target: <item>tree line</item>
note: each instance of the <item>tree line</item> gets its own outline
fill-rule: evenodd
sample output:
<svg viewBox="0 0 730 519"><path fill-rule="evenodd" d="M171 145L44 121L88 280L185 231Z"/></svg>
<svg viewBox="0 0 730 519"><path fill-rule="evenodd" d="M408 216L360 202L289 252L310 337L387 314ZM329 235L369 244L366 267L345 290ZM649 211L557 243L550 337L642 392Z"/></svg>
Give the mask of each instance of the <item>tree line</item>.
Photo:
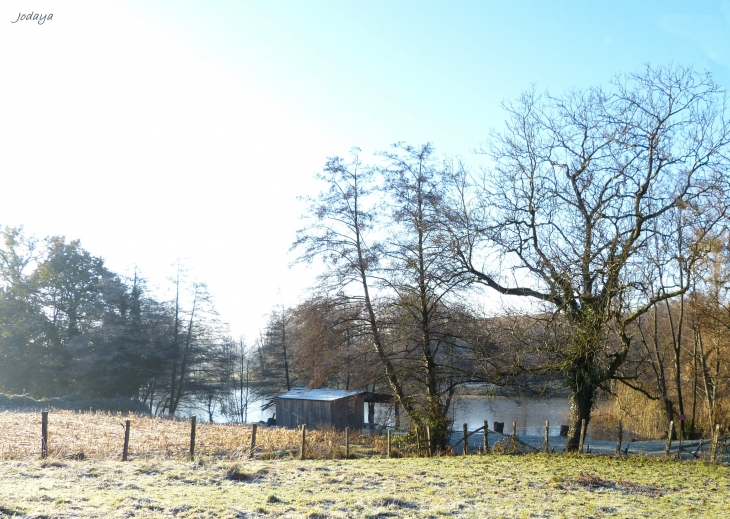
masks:
<svg viewBox="0 0 730 519"><path fill-rule="evenodd" d="M179 267L170 283L174 296L163 302L150 295L143 280L136 276L126 279L105 267L104 261L82 248L79 241L68 241L59 236L39 240L25 234L21 228L4 227L2 231L3 242L0 246L0 392L22 394L38 398L71 394L107 398L121 397L138 398L148 405L153 413L174 415L181 403L193 398L213 400L229 386L236 344L218 320L204 284L187 282Z"/></svg>

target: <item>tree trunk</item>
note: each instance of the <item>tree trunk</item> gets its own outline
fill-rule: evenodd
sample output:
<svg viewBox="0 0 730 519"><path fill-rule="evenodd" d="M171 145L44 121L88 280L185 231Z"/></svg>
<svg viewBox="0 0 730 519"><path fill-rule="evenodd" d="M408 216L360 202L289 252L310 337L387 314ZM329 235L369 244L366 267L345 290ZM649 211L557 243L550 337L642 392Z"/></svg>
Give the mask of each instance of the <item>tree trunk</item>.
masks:
<svg viewBox="0 0 730 519"><path fill-rule="evenodd" d="M430 430L430 450L433 455L439 450L446 447L448 430L448 417L445 409L438 395L433 396L428 396L427 403L426 423Z"/></svg>
<svg viewBox="0 0 730 519"><path fill-rule="evenodd" d="M180 268L178 264L177 278L175 284L176 289L175 304L175 312L173 336L173 363L170 388L170 406L168 410L169 416L173 416L175 412L172 404L176 397L175 392L177 381L177 371L179 356L179 286Z"/></svg>
<svg viewBox="0 0 730 519"><path fill-rule="evenodd" d="M291 386L289 370L287 348L286 343L287 339L286 334L285 311L282 305L281 317L282 337L282 350L284 363L285 373L285 379L287 391L291 391Z"/></svg>
<svg viewBox="0 0 730 519"><path fill-rule="evenodd" d="M672 337L672 347L674 355L674 382L677 399L678 410L680 417L684 416L684 406L682 389L681 370L681 355L682 339L684 316L684 294L680 295L680 313L676 331L670 305L667 299L666 304ZM684 427L684 419L680 419L679 428L681 437L684 438L685 434ZM668 411L668 420L673 421L671 407Z"/></svg>
<svg viewBox="0 0 730 519"><path fill-rule="evenodd" d="M673 414L673 403L669 397L667 381L664 366L664 359L660 350L658 324L658 308L655 306L653 310L653 335L652 340L654 348L654 354L656 358L656 365L655 370L658 388L665 408L665 412L668 424L674 419ZM672 333L674 337L674 330L672 324ZM669 305L666 311L670 311ZM671 322L671 313L669 317Z"/></svg>
<svg viewBox="0 0 730 519"><path fill-rule="evenodd" d="M192 335L193 325L198 298L198 289L196 285L193 300L188 329L186 336L180 368L180 372L177 383L177 392L174 397L174 400L171 396L170 411L170 415L174 414L178 406L184 391L184 385L188 367L188 362L192 345Z"/></svg>
<svg viewBox="0 0 730 519"><path fill-rule="evenodd" d="M584 389L580 391L574 391L570 396L570 423L565 448L565 452L573 452L578 451L580 440L582 420L585 420L585 424L587 429L591 416L591 411L595 402L596 389Z"/></svg>
<svg viewBox="0 0 730 519"><path fill-rule="evenodd" d="M209 423L214 423L213 414L213 407L214 409L213 400L213 395L209 394L208 397L207 405L207 409L209 417Z"/></svg>
<svg viewBox="0 0 730 519"><path fill-rule="evenodd" d="M565 452L573 452L578 450L580 442L581 428L582 420L585 420L585 425L587 429L591 416L591 412L594 406L598 387L597 378L592 369L592 359L586 358L582 362L576 363L574 368L569 371L570 376L568 383L571 390L570 401L570 423L565 448Z"/></svg>

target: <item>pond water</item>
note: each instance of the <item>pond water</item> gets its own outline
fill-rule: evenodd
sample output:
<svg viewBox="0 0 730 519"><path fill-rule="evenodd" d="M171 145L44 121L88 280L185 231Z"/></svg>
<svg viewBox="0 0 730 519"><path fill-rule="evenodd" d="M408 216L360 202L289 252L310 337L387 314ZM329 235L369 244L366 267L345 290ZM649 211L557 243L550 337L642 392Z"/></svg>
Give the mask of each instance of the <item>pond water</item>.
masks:
<svg viewBox="0 0 730 519"><path fill-rule="evenodd" d="M516 422L518 436L544 436L545 420L550 421L550 436L558 435L561 424L568 424L568 413L569 405L567 397L544 398L539 399L527 397L504 397L464 396L457 399L449 413L454 425L454 430L461 431L463 423L467 423L470 431L482 427L484 420L488 420L490 429L494 430L494 421L504 422L504 433L512 434L512 421ZM274 407L262 411L263 400L249 401L248 418L249 423L264 421L274 416ZM376 423L388 427L395 426L392 406L376 404ZM217 408L214 413L214 422L225 423L231 420ZM201 409L196 410L188 409L185 414L197 414L200 420L207 420L207 413L203 413ZM367 406L365 406L364 415L365 422L367 422Z"/></svg>
<svg viewBox="0 0 730 519"><path fill-rule="evenodd" d="M550 435L558 435L562 424L568 424L568 417L569 403L567 397L537 399L524 397L471 397L467 396L458 399L451 413L454 423L454 430L461 430L463 423L467 423L469 431L483 426L484 419L488 421L490 430L494 430L494 421L504 422L504 434L512 434L512 422L516 422L517 436L543 436L545 429L545 420L549 421L550 427Z"/></svg>
<svg viewBox="0 0 730 519"><path fill-rule="evenodd" d="M206 402L201 399L181 403L176 414L178 418L186 418L195 415L199 422L207 422L209 416ZM266 399L251 399L248 403L248 409L246 415L246 423L258 423L260 420L266 422L267 419L274 416L275 412L274 406L262 411L262 406L266 403ZM230 423L238 423L240 420L237 415L233 416L223 412L219 401L214 403L213 410L213 422L221 424ZM235 390L231 395L231 400L238 401L239 393ZM233 405L231 401L227 405Z"/></svg>

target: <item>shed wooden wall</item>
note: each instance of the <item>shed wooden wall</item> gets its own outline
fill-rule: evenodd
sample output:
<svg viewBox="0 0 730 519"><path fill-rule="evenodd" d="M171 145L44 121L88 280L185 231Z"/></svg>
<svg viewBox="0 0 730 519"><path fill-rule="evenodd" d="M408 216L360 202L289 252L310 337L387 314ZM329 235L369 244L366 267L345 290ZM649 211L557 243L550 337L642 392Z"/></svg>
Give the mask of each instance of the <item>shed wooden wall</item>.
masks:
<svg viewBox="0 0 730 519"><path fill-rule="evenodd" d="M331 426L338 430L344 430L346 426L355 429L361 429L364 424L364 397L360 395L354 395L350 397L329 401L285 399L277 399L276 404L276 415L277 425L288 428L295 428L305 423L308 429L316 429L325 426Z"/></svg>
<svg viewBox="0 0 730 519"><path fill-rule="evenodd" d="M361 394L345 398L335 400L331 402L332 406L332 424L336 430L343 431L347 426L352 430L361 430L364 426L364 396Z"/></svg>

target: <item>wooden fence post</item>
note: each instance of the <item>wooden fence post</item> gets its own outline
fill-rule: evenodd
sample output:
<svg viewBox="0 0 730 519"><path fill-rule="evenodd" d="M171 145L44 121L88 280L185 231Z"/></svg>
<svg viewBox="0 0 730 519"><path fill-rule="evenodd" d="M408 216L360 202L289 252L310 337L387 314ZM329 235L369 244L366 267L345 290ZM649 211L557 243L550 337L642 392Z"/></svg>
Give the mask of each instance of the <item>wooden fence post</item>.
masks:
<svg viewBox="0 0 730 519"><path fill-rule="evenodd" d="M619 456L621 452L622 436L623 432L622 425L622 421L620 418L618 425L617 438L616 455Z"/></svg>
<svg viewBox="0 0 730 519"><path fill-rule="evenodd" d="M463 455L466 455L465 456L469 454L468 433L468 424L464 422L463 427L464 442L463 451Z"/></svg>
<svg viewBox="0 0 730 519"><path fill-rule="evenodd" d="M301 427L302 428L301 433L301 442L300 459L303 460L305 459L305 453L306 431L306 424L302 424Z"/></svg>
<svg viewBox="0 0 730 519"><path fill-rule="evenodd" d="M586 427L586 420L582 419L581 423L581 427L579 443L579 451L582 455L583 451L584 441L585 437Z"/></svg>
<svg viewBox="0 0 730 519"><path fill-rule="evenodd" d="M253 422L252 427L252 432L251 443L249 453L249 458L253 458L255 452L257 429L258 424Z"/></svg>
<svg viewBox="0 0 730 519"><path fill-rule="evenodd" d="M349 427L345 427L345 458L349 460L350 455L349 448Z"/></svg>
<svg viewBox="0 0 730 519"><path fill-rule="evenodd" d="M431 441L430 428L427 424L426 429L426 439L427 447L426 445L427 453L427 457L431 457Z"/></svg>
<svg viewBox="0 0 730 519"><path fill-rule="evenodd" d="M512 437L516 439L517 435L516 434L517 430L516 425L516 421L513 421L512 424Z"/></svg>
<svg viewBox="0 0 730 519"><path fill-rule="evenodd" d="M665 449L665 456L667 456L668 458L671 448L672 437L673 425L673 420L669 422L668 433L667 441Z"/></svg>
<svg viewBox="0 0 730 519"><path fill-rule="evenodd" d="M544 444L544 449L546 453L549 451L549 422L547 419L545 423Z"/></svg>
<svg viewBox="0 0 730 519"><path fill-rule="evenodd" d="M391 456L391 439L392 441L391 433L391 429L388 429L387 432L387 457L390 458Z"/></svg>
<svg viewBox="0 0 730 519"><path fill-rule="evenodd" d="M128 457L129 442L130 432L130 425L131 421L126 419L125 426L125 430L124 443L123 448L122 461L127 461Z"/></svg>
<svg viewBox="0 0 730 519"><path fill-rule="evenodd" d="M681 428L681 424L682 422L680 420L680 426L678 430L678 442L677 459L681 461L682 449L682 437L683 437Z"/></svg>
<svg viewBox="0 0 730 519"><path fill-rule="evenodd" d="M718 449L720 424L716 424L712 442L711 457L711 462L715 462L716 458L717 449Z"/></svg>
<svg viewBox="0 0 730 519"><path fill-rule="evenodd" d="M484 427L483 431L484 437L484 451L485 453L489 453L488 434L488 421L484 419Z"/></svg>
<svg viewBox="0 0 730 519"><path fill-rule="evenodd" d="M190 461L194 460L195 439L196 431L196 416L192 416L191 419L190 443Z"/></svg>
<svg viewBox="0 0 730 519"><path fill-rule="evenodd" d="M48 455L48 411L43 411L42 414L42 435L41 454L41 458L45 459Z"/></svg>

